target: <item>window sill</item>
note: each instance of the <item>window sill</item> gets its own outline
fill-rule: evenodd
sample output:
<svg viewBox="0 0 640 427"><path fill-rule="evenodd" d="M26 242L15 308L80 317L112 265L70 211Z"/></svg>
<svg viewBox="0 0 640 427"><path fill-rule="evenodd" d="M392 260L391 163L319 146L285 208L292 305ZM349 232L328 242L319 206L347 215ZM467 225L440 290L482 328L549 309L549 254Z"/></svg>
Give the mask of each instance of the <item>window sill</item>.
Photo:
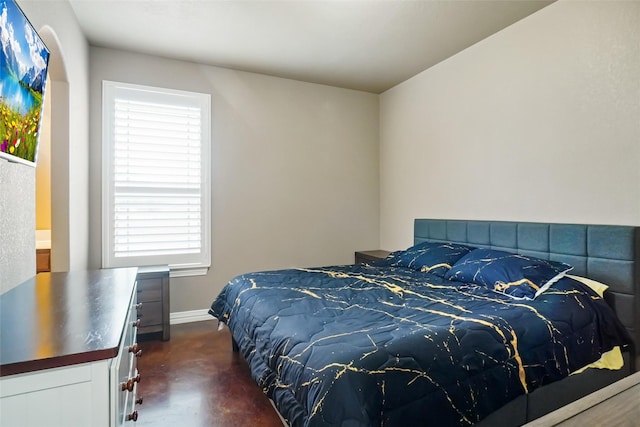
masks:
<svg viewBox="0 0 640 427"><path fill-rule="evenodd" d="M206 275L208 271L208 267L181 268L176 268L170 267L170 278L178 277L182 277L199 276Z"/></svg>

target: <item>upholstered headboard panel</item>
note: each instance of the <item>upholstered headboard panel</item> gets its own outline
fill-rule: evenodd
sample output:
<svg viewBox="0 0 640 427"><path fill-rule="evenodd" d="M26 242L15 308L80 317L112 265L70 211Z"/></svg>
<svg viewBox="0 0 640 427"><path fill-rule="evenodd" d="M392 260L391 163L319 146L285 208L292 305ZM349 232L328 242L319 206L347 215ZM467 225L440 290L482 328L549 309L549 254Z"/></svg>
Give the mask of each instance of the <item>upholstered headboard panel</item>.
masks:
<svg viewBox="0 0 640 427"><path fill-rule="evenodd" d="M588 277L610 285L606 298L634 340L636 348L640 348L640 227L628 226L539 223L494 221L425 219L416 219L414 225L414 244L425 240L463 243L473 246L493 248L552 260L565 262L574 266L570 274Z"/></svg>

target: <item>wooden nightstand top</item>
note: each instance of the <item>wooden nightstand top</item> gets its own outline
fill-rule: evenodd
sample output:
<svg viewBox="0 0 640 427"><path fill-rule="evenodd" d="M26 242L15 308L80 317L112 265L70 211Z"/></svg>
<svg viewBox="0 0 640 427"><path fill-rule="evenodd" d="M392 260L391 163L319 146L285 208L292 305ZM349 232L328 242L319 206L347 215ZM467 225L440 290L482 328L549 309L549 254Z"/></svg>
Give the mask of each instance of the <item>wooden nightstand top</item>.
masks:
<svg viewBox="0 0 640 427"><path fill-rule="evenodd" d="M372 262L377 260L386 258L391 252L384 250L370 250L366 251L355 251L355 263L363 263Z"/></svg>
<svg viewBox="0 0 640 427"><path fill-rule="evenodd" d="M366 251L357 251L356 254L360 254L369 257L373 257L378 259L382 259L387 257L391 252L390 251L382 250L370 250Z"/></svg>

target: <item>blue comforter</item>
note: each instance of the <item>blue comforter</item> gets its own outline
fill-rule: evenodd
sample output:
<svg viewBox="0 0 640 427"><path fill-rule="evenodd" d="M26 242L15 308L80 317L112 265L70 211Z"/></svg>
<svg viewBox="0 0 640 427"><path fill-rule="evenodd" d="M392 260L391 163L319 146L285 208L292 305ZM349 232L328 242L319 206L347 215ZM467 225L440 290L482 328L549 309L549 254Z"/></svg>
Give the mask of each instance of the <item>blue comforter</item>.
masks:
<svg viewBox="0 0 640 427"><path fill-rule="evenodd" d="M257 382L292 426L350 426L469 425L480 420L521 394L565 377L575 370L599 359L602 353L626 342L625 331L603 299L577 281L565 277L535 300L516 300L480 286L446 280L439 276L405 268L351 265L251 273L232 279L211 306L210 313L228 325Z"/></svg>

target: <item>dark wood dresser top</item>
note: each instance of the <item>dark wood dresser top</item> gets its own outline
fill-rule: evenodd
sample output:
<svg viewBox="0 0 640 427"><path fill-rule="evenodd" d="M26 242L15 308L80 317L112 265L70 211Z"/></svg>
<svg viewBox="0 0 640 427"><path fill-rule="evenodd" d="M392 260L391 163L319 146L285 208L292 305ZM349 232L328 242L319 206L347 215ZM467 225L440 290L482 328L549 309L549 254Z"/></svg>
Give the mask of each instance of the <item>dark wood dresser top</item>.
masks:
<svg viewBox="0 0 640 427"><path fill-rule="evenodd" d="M100 360L116 357L136 279L137 267L88 271L77 271L61 273L41 273L10 290L0 296L0 376L22 373Z"/></svg>

